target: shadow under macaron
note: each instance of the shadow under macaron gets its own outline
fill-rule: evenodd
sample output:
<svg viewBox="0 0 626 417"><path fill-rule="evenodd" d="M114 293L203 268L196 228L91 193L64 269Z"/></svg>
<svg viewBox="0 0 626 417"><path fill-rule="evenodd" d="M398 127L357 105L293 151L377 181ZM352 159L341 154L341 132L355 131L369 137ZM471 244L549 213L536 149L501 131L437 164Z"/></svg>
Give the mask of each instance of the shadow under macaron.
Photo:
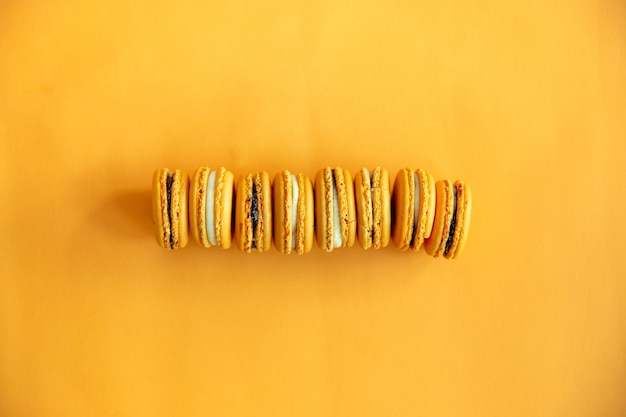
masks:
<svg viewBox="0 0 626 417"><path fill-rule="evenodd" d="M133 190L131 191L122 191L115 194L105 201L100 211L100 215L98 220L106 229L108 233L113 233L121 237L133 239L154 239L154 227L152 223L152 198L150 190Z"/></svg>

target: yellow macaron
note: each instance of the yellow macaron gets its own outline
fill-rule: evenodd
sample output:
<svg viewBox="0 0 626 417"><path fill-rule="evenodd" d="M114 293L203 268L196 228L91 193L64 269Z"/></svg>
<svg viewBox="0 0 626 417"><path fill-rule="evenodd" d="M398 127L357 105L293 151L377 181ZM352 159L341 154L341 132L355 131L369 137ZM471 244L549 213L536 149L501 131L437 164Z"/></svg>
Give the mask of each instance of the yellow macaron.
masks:
<svg viewBox="0 0 626 417"><path fill-rule="evenodd" d="M465 247L470 225L472 206L472 197L470 187L465 183L461 181L457 181L453 184L450 180L443 180L436 183L437 203L432 233L425 243L425 248L427 253L435 257L442 256L448 259L452 259L458 257Z"/></svg>
<svg viewBox="0 0 626 417"><path fill-rule="evenodd" d="M171 171L166 168L161 168L154 172L152 184L152 201L153 223L155 227L155 235L157 243L162 247L166 249L176 249L185 247L188 241L188 197L189 179L187 174L181 170L177 170Z"/></svg>
<svg viewBox="0 0 626 417"><path fill-rule="evenodd" d="M257 173L249 173L240 177L237 183L237 187L235 203L235 240L240 250L249 253L255 250L262 252L270 250L272 239L272 211L271 188L268 172L262 171Z"/></svg>
<svg viewBox="0 0 626 417"><path fill-rule="evenodd" d="M231 246L232 232L232 212L234 184L234 175L223 167L217 170L212 170L208 167L199 167L191 180L189 200L189 212L191 234L201 246L207 247L215 246L226 249Z"/></svg>
<svg viewBox="0 0 626 417"><path fill-rule="evenodd" d="M319 247L326 252L330 252L336 248L353 246L356 234L356 225L354 191L352 177L349 171L338 167L333 169L326 167L318 172L315 179L315 217L316 239Z"/></svg>
<svg viewBox="0 0 626 417"><path fill-rule="evenodd" d="M359 243L363 249L367 249L371 248L378 249L385 247L389 244L391 232L391 216L390 201L391 197L389 173L381 167L377 167L370 172L367 168L363 168L355 175L354 186L357 222L357 236Z"/></svg>
<svg viewBox="0 0 626 417"><path fill-rule="evenodd" d="M279 252L289 254L292 250L299 254L307 253L312 249L314 232L314 207L312 183L308 177L301 173L295 175L286 170L275 175L273 182L273 212L274 244Z"/></svg>
<svg viewBox="0 0 626 417"><path fill-rule="evenodd" d="M398 172L395 179L392 200L392 204L394 212L393 239L395 246L404 251L410 248L415 251L419 250L425 239L431 235L436 203L435 184L432 175L421 169L413 170L409 168L404 168Z"/></svg>

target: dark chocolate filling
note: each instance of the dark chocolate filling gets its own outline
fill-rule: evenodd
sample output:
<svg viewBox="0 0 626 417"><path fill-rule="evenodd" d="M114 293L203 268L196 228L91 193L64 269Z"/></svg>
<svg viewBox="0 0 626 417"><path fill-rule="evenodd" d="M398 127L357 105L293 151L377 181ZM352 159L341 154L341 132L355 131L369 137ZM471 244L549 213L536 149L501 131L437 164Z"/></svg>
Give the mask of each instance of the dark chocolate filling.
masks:
<svg viewBox="0 0 626 417"><path fill-rule="evenodd" d="M172 198L172 188L174 176L172 172L168 172L166 182L167 204L167 211L168 219L170 227L169 242L169 248L174 249L173 227L172 220L172 204L171 206Z"/></svg>
<svg viewBox="0 0 626 417"><path fill-rule="evenodd" d="M409 245L411 247L413 246L417 235L418 225L416 224L414 224L414 226L411 239Z"/></svg>
<svg viewBox="0 0 626 417"><path fill-rule="evenodd" d="M450 250L452 244L456 226L456 217L457 207L458 201L457 203L458 194L456 186L453 186L454 196L453 214L450 226L449 233L447 238L443 255L447 256Z"/></svg>
<svg viewBox="0 0 626 417"><path fill-rule="evenodd" d="M252 194L251 199L251 214L250 212L252 223L252 236L251 249L257 249L256 238L255 236L259 218L258 197L256 188L256 184L253 183L251 193Z"/></svg>

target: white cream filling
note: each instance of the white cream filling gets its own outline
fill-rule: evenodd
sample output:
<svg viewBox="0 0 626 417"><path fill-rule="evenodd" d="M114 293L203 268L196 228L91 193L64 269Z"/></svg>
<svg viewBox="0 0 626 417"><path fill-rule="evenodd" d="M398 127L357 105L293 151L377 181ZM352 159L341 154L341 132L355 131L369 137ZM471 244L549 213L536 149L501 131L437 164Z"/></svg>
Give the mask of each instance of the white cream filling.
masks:
<svg viewBox="0 0 626 417"><path fill-rule="evenodd" d="M296 249L296 244L297 218L297 209L299 194L298 182L296 176L292 175L292 218L291 222L292 244L292 249Z"/></svg>
<svg viewBox="0 0 626 417"><path fill-rule="evenodd" d="M415 236L416 230L418 227L418 218L420 207L420 187L419 178L417 173L414 173L415 190L414 193L414 219L413 232L413 236Z"/></svg>
<svg viewBox="0 0 626 417"><path fill-rule="evenodd" d="M333 220L332 218L333 226L333 247L338 248L342 246L342 238L340 224L340 220L338 199L338 195L337 188L334 181L332 185L333 189Z"/></svg>
<svg viewBox="0 0 626 417"><path fill-rule="evenodd" d="M208 240L211 245L216 245L215 226L215 208L214 204L215 186L215 179L217 171L211 171L208 177L207 185L206 200L206 227Z"/></svg>

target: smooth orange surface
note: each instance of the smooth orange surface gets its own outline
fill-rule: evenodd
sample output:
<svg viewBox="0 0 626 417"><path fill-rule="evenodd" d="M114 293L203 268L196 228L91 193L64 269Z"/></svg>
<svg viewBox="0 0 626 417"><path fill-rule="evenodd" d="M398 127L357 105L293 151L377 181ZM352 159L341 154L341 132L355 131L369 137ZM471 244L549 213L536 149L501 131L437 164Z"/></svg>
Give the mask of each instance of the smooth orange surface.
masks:
<svg viewBox="0 0 626 417"><path fill-rule="evenodd" d="M623 416L626 412L626 219L626 4L621 1L413 1L363 2L223 1L219 2L5 1L0 4L0 175L2 187L0 257L0 416ZM265 169L272 175L286 168L312 176L323 166L341 166L352 170L380 165L394 174L404 166L425 168L437 178L463 179L471 185L474 199L471 233L465 252L454 262L389 248L365 252L356 246L327 254L315 247L309 255L245 254L237 250L202 249L192 241L185 249L170 253L156 246L151 228L150 182L153 169L164 166L193 172L200 165L227 166L235 175Z"/></svg>

